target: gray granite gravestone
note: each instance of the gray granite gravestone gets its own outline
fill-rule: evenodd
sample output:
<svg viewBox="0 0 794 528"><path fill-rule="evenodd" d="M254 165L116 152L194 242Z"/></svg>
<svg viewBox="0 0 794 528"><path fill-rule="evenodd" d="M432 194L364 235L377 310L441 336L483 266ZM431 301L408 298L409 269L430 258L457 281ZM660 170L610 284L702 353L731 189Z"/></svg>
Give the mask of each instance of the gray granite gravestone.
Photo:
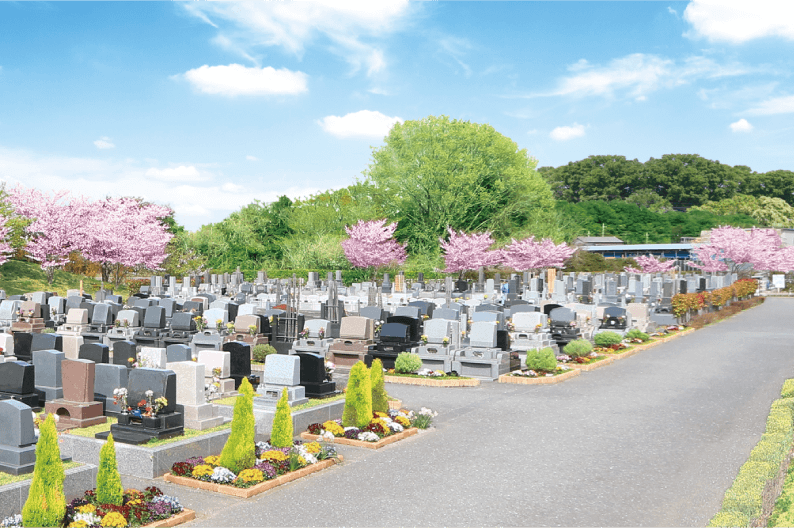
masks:
<svg viewBox="0 0 794 528"><path fill-rule="evenodd" d="M0 405L0 421L3 425L0 429L0 471L14 475L18 475L33 472L36 458L35 453L37 440L34 433L33 416L30 407L16 400L1 400Z"/></svg>

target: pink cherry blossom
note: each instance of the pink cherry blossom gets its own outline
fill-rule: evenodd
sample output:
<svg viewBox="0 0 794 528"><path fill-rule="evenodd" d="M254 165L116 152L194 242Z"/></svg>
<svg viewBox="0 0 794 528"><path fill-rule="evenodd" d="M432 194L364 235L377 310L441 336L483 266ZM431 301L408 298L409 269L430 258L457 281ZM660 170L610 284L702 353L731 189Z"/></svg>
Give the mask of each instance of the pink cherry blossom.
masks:
<svg viewBox="0 0 794 528"><path fill-rule="evenodd" d="M401 244L392 238L398 224L392 223L386 226L386 219L367 221L360 220L357 224L345 228L349 238L341 243L345 256L353 266L363 268L377 268L393 264L402 264L406 258L405 244Z"/></svg>
<svg viewBox="0 0 794 528"><path fill-rule="evenodd" d="M503 258L502 250L490 250L494 242L490 232L466 234L462 231L459 233L448 227L449 241L439 239L441 248L444 252L445 266L444 273L462 273L468 270L477 270L481 267L487 267L499 264Z"/></svg>
<svg viewBox="0 0 794 528"><path fill-rule="evenodd" d="M638 256L633 259L641 266L641 270L631 267L625 267L624 270L628 273L663 273L672 271L672 270L675 265L675 260L669 260L662 262L650 255L648 256Z"/></svg>
<svg viewBox="0 0 794 528"><path fill-rule="evenodd" d="M520 241L513 239L511 244L504 248L503 261L506 266L517 271L522 271L542 269L552 267L562 268L565 262L576 250L564 243L557 245L550 239L544 239L536 242L534 235Z"/></svg>

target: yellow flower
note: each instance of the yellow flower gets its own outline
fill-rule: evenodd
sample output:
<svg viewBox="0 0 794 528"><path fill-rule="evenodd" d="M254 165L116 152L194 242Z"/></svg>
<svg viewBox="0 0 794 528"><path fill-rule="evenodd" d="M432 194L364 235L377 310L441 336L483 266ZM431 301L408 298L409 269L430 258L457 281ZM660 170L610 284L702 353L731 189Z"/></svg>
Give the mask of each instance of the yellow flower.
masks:
<svg viewBox="0 0 794 528"><path fill-rule="evenodd" d="M375 412L375 415L379 417L386 417L387 415L386 413L380 412Z"/></svg>
<svg viewBox="0 0 794 528"><path fill-rule="evenodd" d="M264 476L261 470L255 469L246 469L240 472L237 478L245 482L260 482L264 480Z"/></svg>
<svg viewBox="0 0 794 528"><path fill-rule="evenodd" d="M220 457L218 456L209 456L204 458L204 463L214 467L219 465L219 461Z"/></svg>
<svg viewBox="0 0 794 528"><path fill-rule="evenodd" d="M133 506L139 504L140 504L143 502L139 499L135 499L130 501L126 504L129 506Z"/></svg>
<svg viewBox="0 0 794 528"><path fill-rule="evenodd" d="M396 422L404 427L410 427L410 420L405 417L401 416L397 416L395 419Z"/></svg>
<svg viewBox="0 0 794 528"><path fill-rule="evenodd" d="M271 450L262 454L263 458L274 461L283 461L287 459L287 455L280 451L275 450Z"/></svg>
<svg viewBox="0 0 794 528"><path fill-rule="evenodd" d="M344 430L336 421L330 420L323 423L323 427L326 431L331 432L335 436L344 436Z"/></svg>
<svg viewBox="0 0 794 528"><path fill-rule="evenodd" d="M383 430L389 431L389 427L385 421L379 418L378 418L371 420L370 424L376 424L380 425L385 429Z"/></svg>
<svg viewBox="0 0 794 528"><path fill-rule="evenodd" d="M317 442L311 442L304 445L304 446L308 452L312 454L316 454L320 452L321 448L320 444Z"/></svg>
<svg viewBox="0 0 794 528"><path fill-rule="evenodd" d="M101 522L101 526L106 527L110 527L123 528L127 526L127 521L121 513L115 512L110 512L104 516Z"/></svg>
<svg viewBox="0 0 794 528"><path fill-rule="evenodd" d="M71 522L68 526L70 528L87 528L88 525L86 521L82 520L80 521L75 521Z"/></svg>
<svg viewBox="0 0 794 528"><path fill-rule="evenodd" d="M213 474L213 468L209 465L203 464L195 467L192 471L192 476L197 478L199 477L208 476Z"/></svg>
<svg viewBox="0 0 794 528"><path fill-rule="evenodd" d="M92 504L88 504L77 507L76 510L79 513L93 513L96 511L96 507Z"/></svg>

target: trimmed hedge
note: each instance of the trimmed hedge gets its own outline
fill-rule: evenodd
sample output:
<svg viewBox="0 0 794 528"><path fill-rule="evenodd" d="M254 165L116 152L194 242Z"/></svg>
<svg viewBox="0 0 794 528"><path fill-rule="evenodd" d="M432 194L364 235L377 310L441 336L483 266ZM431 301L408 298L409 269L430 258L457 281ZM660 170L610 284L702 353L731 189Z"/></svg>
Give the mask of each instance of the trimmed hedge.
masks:
<svg viewBox="0 0 794 528"><path fill-rule="evenodd" d="M762 498L764 489L768 481L776 476L784 459L791 448L794 429L794 380L787 380L781 391L782 398L773 402L767 421L766 430L758 444L751 452L748 460L741 468L731 487L725 493L721 509L710 521L709 526L749 526L754 520L762 515Z"/></svg>

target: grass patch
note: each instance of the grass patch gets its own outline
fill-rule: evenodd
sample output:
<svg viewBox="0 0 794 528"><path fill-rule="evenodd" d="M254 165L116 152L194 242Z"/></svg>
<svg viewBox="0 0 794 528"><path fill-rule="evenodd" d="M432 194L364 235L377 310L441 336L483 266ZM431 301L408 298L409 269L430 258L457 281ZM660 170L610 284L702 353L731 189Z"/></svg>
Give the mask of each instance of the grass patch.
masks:
<svg viewBox="0 0 794 528"><path fill-rule="evenodd" d="M117 419L113 417L108 417L108 422L105 423L83 428L75 428L64 431L64 434L69 434L83 437L94 438L95 434L108 431L110 430L111 424L117 423Z"/></svg>
<svg viewBox="0 0 794 528"><path fill-rule="evenodd" d="M766 430L756 447L751 451L748 461L741 467L735 480L724 496L721 509L710 521L709 526L749 526L763 514L763 495L768 482L776 477L787 454L792 446L792 434L794 430L794 398L790 396L792 392L792 380L787 380L781 392L782 397L773 402L767 421ZM779 523L788 518L787 514L781 513L774 519ZM781 508L787 503L784 498L781 502Z"/></svg>
<svg viewBox="0 0 794 528"><path fill-rule="evenodd" d="M4 472L0 472L0 486L4 486L10 484L32 479L33 473L29 473L21 475L15 476ZM71 461L63 464L64 471L74 468L84 465L80 462Z"/></svg>
<svg viewBox="0 0 794 528"><path fill-rule="evenodd" d="M7 295L21 295L29 292L44 291L54 291L59 295L65 297L68 289L79 289L81 280L83 280L85 292L92 293L101 287L101 281L88 277L74 274L59 270L55 270L53 284L48 283L45 273L37 263L14 260L9 260L0 267L0 289L5 290ZM113 289L115 293L121 295L125 298L129 296L129 290L124 286L116 287L108 283L108 287Z"/></svg>

